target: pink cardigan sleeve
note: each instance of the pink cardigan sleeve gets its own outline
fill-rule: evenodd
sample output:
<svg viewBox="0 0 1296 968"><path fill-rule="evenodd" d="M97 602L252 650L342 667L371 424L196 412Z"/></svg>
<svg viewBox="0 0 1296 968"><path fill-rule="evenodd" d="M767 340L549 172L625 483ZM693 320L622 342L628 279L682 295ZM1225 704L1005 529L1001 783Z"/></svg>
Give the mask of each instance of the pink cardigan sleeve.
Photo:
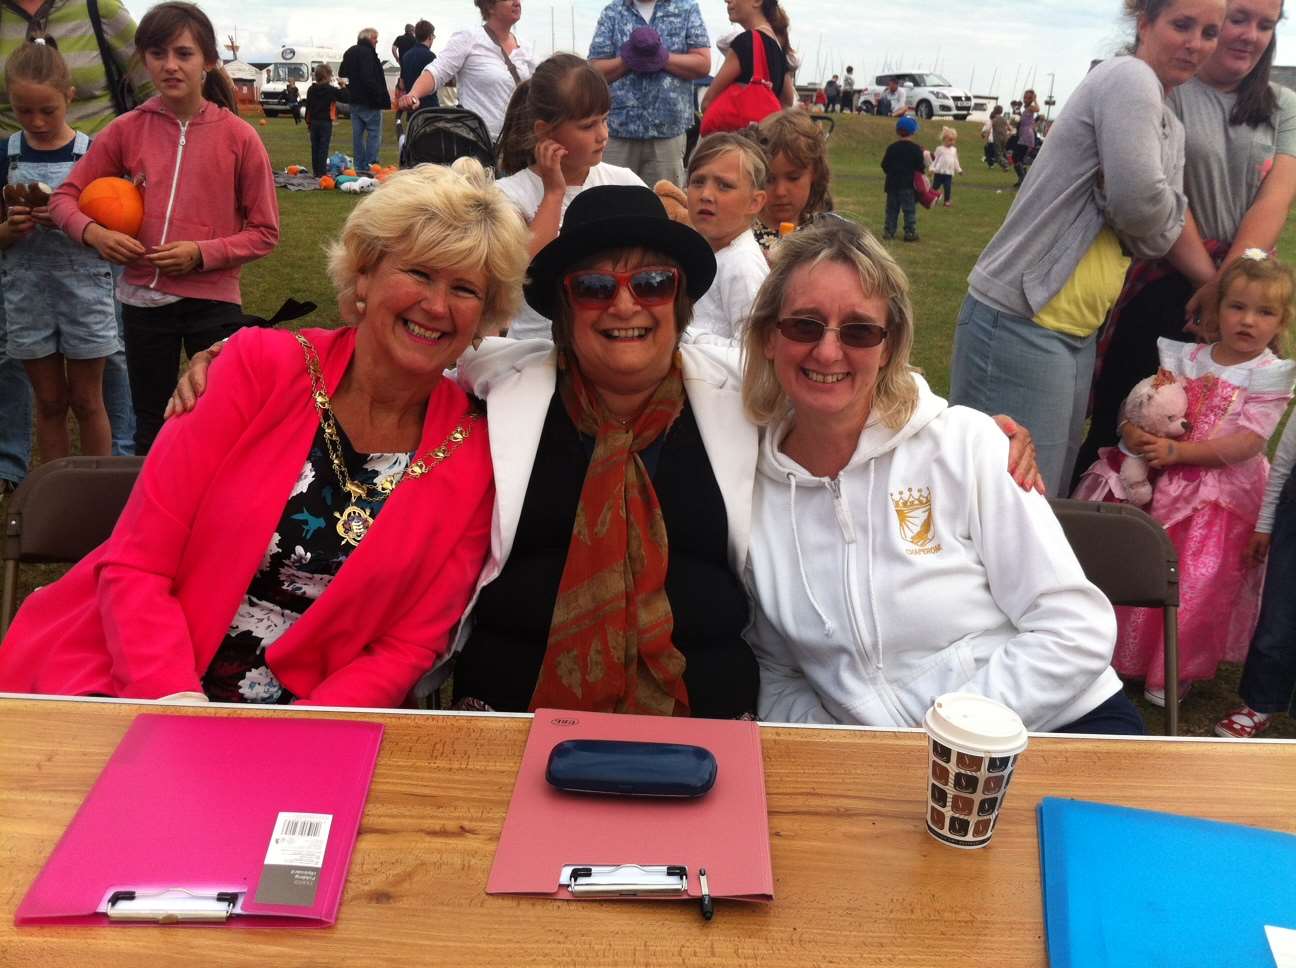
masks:
<svg viewBox="0 0 1296 968"><path fill-rule="evenodd" d="M431 569L419 606L391 627L383 636L367 646L358 657L320 682L310 695L296 700L302 705L398 707L423 674L432 668L448 647L452 632L463 615L489 551L494 488L488 487L477 507L472 510L468 525L453 551L440 568Z"/></svg>
<svg viewBox="0 0 1296 968"><path fill-rule="evenodd" d="M202 691L187 619L172 588L187 553L191 525L206 495L206 485L260 408L266 391L257 375L265 372L259 345L263 333L245 329L233 337L217 361L205 395L191 414L168 421L159 435L95 572L100 613L119 697L154 698L182 691Z"/></svg>
<svg viewBox="0 0 1296 968"><path fill-rule="evenodd" d="M50 197L49 212L52 221L73 240L84 244L84 231L94 221L81 211L78 204L81 193L90 182L100 177L120 175L124 167L120 156L121 126L115 122L93 139L89 151L77 162L68 176Z"/></svg>
<svg viewBox="0 0 1296 968"><path fill-rule="evenodd" d="M279 239L279 212L272 168L264 144L250 126L239 120L242 148L236 173L238 205L244 216L243 229L233 235L198 242L204 269L209 270L234 267L267 255L275 248Z"/></svg>

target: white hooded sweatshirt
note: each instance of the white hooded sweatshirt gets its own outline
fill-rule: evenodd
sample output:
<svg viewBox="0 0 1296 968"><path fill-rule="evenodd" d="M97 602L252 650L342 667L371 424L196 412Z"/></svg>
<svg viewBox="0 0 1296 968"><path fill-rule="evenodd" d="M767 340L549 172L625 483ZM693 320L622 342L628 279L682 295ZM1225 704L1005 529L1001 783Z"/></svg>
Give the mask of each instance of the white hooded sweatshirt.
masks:
<svg viewBox="0 0 1296 968"><path fill-rule="evenodd" d="M763 438L756 479L748 576L758 608L749 637L762 668L758 713L762 721L847 723L877 726L918 726L935 697L950 691L971 691L1013 707L1031 730L1051 730L1078 719L1122 689L1111 663L1115 633L1114 610L1084 575L1045 497L1021 491L1006 472L1008 440L989 417L964 407L951 407L915 375L920 395L914 416L897 432L871 419L848 466L834 479L814 477L778 449L791 420L769 427Z"/></svg>

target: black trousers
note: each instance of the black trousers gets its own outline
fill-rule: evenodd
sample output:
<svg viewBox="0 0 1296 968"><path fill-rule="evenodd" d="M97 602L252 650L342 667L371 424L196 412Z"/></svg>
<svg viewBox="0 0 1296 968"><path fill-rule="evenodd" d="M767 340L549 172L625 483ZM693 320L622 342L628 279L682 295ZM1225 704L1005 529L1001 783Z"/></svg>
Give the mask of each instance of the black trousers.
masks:
<svg viewBox="0 0 1296 968"><path fill-rule="evenodd" d="M1108 735L1146 735L1146 727L1136 706L1121 690L1075 721L1051 731L1057 733L1086 733Z"/></svg>
<svg viewBox="0 0 1296 968"><path fill-rule="evenodd" d="M333 128L333 122L327 118L321 121L312 120L309 124L309 129L313 176L320 177L327 173L327 161Z"/></svg>
<svg viewBox="0 0 1296 968"><path fill-rule="evenodd" d="M899 217L903 212L905 236L917 236L916 199L914 189L908 188L886 193L886 206L884 231L886 236L891 237L895 234Z"/></svg>
<svg viewBox="0 0 1296 968"><path fill-rule="evenodd" d="M1177 272L1146 286L1125 305L1116 329L1102 359L1100 371L1093 388L1090 429L1078 452L1071 488L1095 460L1100 448L1114 446L1118 440L1117 426L1121 404L1134 385L1142 379L1155 374L1159 366L1157 339L1163 336L1181 341L1192 341L1195 337L1183 331L1185 306L1194 292L1191 283Z"/></svg>
<svg viewBox="0 0 1296 968"><path fill-rule="evenodd" d="M1246 659L1238 694L1251 708L1263 713L1296 712L1296 593L1296 510L1296 475L1288 478L1277 504L1258 624Z"/></svg>
<svg viewBox="0 0 1296 968"><path fill-rule="evenodd" d="M233 333L242 325L242 310L240 304L210 300L183 298L177 302L157 307L145 308L123 305L123 317L128 373L136 419L135 453L140 456L146 455L162 426L165 407L176 385L182 347L188 357Z"/></svg>

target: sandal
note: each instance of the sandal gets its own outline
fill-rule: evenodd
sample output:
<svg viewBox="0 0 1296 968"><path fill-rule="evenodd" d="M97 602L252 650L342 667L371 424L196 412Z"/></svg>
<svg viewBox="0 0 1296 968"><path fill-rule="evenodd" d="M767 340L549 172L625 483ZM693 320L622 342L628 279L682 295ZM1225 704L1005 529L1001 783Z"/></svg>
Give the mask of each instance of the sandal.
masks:
<svg viewBox="0 0 1296 968"><path fill-rule="evenodd" d="M1231 712L1214 726L1215 735L1226 738L1252 739L1267 728L1272 719L1272 715L1257 712L1245 704Z"/></svg>

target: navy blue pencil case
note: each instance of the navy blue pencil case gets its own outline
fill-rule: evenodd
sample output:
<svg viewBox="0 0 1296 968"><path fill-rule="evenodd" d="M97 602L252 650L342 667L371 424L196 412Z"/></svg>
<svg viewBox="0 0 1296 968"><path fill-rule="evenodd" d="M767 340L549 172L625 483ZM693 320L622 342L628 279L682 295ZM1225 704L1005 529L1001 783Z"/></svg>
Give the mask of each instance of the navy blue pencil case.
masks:
<svg viewBox="0 0 1296 968"><path fill-rule="evenodd" d="M715 784L718 768L714 755L703 747L681 744L602 740L568 740L555 745L550 754L546 769L546 781L560 790L577 793L631 796L690 798L701 797Z"/></svg>

